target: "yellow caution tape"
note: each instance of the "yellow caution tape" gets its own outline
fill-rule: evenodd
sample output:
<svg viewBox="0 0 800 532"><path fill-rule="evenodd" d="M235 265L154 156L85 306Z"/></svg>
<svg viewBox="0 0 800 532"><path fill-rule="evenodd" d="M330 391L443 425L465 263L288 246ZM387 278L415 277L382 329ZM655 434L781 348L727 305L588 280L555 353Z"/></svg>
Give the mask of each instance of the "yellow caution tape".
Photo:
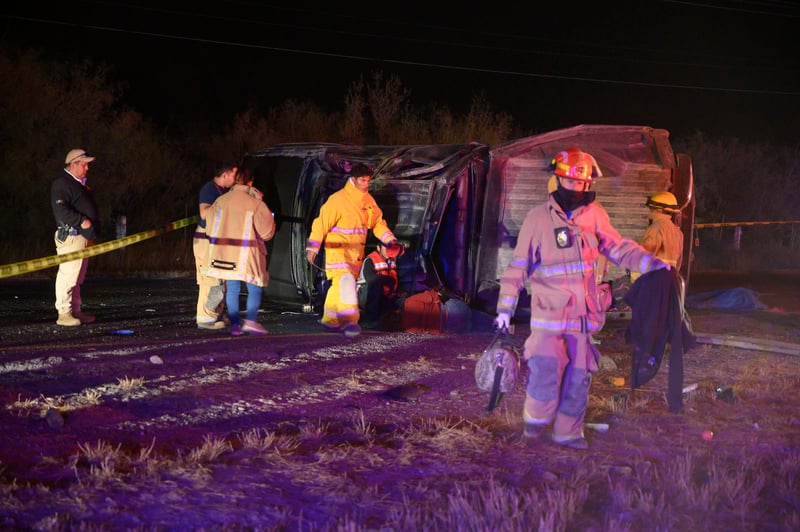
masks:
<svg viewBox="0 0 800 532"><path fill-rule="evenodd" d="M169 223L162 228L142 232L115 240L90 246L82 250L59 255L55 255L43 258L9 264L0 267L0 279L28 273L56 266L62 263L95 256L128 246L198 222L199 216L195 215L184 219Z"/></svg>
<svg viewBox="0 0 800 532"><path fill-rule="evenodd" d="M800 224L800 219L795 221L775 221L753 222L735 222L713 223L698 223L694 224L693 228L701 228L724 227L747 226L760 225L783 224Z"/></svg>

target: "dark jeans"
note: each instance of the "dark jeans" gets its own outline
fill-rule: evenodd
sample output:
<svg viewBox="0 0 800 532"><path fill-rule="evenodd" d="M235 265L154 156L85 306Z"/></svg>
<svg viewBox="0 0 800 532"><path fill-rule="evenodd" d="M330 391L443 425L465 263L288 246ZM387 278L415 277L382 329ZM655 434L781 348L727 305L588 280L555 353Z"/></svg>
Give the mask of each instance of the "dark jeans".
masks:
<svg viewBox="0 0 800 532"><path fill-rule="evenodd" d="M377 325L380 320L385 316L398 308L399 304L398 296L388 297L384 294L384 286L394 287L394 280L384 276L379 276L376 280L359 286L358 295L362 324L368 327Z"/></svg>
<svg viewBox="0 0 800 532"><path fill-rule="evenodd" d="M227 280L226 303L231 324L241 325L240 310L240 294L242 281L234 280ZM257 321L258 313L261 303L263 288L257 285L246 283L247 288L246 319L250 321Z"/></svg>

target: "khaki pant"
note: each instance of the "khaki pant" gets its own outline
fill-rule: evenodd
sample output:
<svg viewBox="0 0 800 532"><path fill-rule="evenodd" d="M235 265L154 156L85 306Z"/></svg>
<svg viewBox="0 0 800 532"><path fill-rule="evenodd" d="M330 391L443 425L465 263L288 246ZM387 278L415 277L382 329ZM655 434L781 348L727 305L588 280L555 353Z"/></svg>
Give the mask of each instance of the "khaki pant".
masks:
<svg viewBox="0 0 800 532"><path fill-rule="evenodd" d="M84 280L88 264L87 258L60 263L55 282L55 307L58 313L62 314L80 311L82 306L81 287ZM57 256L85 249L89 245L89 241L81 235L69 235L63 242L58 240L56 231L54 238Z"/></svg>

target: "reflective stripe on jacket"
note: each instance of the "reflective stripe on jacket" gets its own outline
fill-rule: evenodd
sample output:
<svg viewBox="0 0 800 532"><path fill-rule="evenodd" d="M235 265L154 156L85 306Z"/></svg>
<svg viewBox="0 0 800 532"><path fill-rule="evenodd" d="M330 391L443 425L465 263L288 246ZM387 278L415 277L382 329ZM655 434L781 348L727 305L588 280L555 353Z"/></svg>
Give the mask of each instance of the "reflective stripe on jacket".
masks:
<svg viewBox="0 0 800 532"><path fill-rule="evenodd" d="M239 280L260 286L267 286L269 278L267 270L267 254L265 242L271 240L275 232L275 224L273 214L264 202L251 192L251 187L244 185L235 185L231 190L217 198L208 210L206 229L209 241L208 257L203 270L204 275L221 279Z"/></svg>
<svg viewBox="0 0 800 532"><path fill-rule="evenodd" d="M391 259L386 259L377 251L373 251L365 259L357 281L357 285L360 289L362 285L366 285L369 280L368 277L378 277L382 276L391 278L393 283L383 284L383 292L385 296L392 297L396 294L399 280L395 261ZM372 269L371 275L367 270Z"/></svg>
<svg viewBox="0 0 800 532"><path fill-rule="evenodd" d="M605 320L605 313L599 300L595 271L595 265L601 253L617 266L644 272L650 271L653 256L632 240L623 238L611 224L607 212L596 202L577 208L569 219L554 198L550 197L547 202L531 209L526 216L519 233L518 242L508 266L501 277L497 312L513 315L518 303L519 294L528 279L531 290L531 328L555 333L570 332L592 333L601 330Z"/></svg>
<svg viewBox="0 0 800 532"><path fill-rule="evenodd" d="M324 241L325 251L325 265L327 277L331 278L349 271L354 278L358 277L364 256L367 234L371 230L376 238L385 244L396 239L383 217L382 211L369 193L362 193L349 178L344 188L331 195L321 208L319 215L313 222L306 250L318 253Z"/></svg>

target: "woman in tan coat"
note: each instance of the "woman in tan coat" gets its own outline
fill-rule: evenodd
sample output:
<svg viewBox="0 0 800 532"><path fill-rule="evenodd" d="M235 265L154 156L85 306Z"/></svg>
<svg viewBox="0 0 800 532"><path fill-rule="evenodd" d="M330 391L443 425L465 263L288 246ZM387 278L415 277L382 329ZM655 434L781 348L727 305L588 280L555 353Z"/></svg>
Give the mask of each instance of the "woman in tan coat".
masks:
<svg viewBox="0 0 800 532"><path fill-rule="evenodd" d="M268 283L266 242L273 238L275 231L274 215L262 199L262 193L252 186L253 178L248 169L240 168L233 187L214 201L208 211L206 229L209 241L208 267L204 271L205 275L226 280L226 303L231 324L231 335L238 336L246 332L254 334L267 334L266 330L257 321L263 289ZM241 322L239 300L242 281L246 284L248 294L245 320Z"/></svg>

